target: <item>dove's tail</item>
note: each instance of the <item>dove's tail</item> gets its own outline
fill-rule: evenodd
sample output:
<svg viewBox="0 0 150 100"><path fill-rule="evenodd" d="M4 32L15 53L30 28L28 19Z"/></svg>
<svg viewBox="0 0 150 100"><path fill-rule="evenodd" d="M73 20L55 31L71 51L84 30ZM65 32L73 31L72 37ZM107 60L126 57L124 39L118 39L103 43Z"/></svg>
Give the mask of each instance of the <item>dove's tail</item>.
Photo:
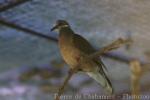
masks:
<svg viewBox="0 0 150 100"><path fill-rule="evenodd" d="M94 72L87 72L87 74L98 82L109 94L113 94L113 89L112 85L110 81L103 70L103 69L99 70L95 70Z"/></svg>

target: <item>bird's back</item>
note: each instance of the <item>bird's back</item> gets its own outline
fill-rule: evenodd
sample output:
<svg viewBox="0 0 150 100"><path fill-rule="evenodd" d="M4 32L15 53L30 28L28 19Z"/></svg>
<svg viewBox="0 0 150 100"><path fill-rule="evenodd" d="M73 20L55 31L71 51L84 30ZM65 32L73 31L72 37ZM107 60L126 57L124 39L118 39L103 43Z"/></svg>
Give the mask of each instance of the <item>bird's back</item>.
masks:
<svg viewBox="0 0 150 100"><path fill-rule="evenodd" d="M80 50L81 51L87 54L91 54L95 52L96 51L93 47L86 39L81 36L77 34L74 34L73 38L74 36L73 41L74 46Z"/></svg>

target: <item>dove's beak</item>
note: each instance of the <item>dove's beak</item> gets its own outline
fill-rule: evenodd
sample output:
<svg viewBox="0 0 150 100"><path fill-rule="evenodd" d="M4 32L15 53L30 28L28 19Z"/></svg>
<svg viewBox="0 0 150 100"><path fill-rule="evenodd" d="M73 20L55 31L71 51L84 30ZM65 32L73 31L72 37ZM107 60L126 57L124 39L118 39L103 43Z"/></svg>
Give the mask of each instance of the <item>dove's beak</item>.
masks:
<svg viewBox="0 0 150 100"><path fill-rule="evenodd" d="M51 27L51 31L53 31L58 28L58 25L55 25L52 29Z"/></svg>

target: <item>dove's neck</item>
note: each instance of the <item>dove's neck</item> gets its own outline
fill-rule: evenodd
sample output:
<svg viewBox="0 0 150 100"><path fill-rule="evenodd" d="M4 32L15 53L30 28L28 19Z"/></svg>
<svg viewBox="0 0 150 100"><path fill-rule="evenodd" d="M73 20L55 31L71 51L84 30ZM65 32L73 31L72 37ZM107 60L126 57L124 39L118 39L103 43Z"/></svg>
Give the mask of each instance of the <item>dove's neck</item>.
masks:
<svg viewBox="0 0 150 100"><path fill-rule="evenodd" d="M60 29L59 32L59 39L64 41L68 41L68 42L72 40L74 34L73 30L69 27L64 27Z"/></svg>

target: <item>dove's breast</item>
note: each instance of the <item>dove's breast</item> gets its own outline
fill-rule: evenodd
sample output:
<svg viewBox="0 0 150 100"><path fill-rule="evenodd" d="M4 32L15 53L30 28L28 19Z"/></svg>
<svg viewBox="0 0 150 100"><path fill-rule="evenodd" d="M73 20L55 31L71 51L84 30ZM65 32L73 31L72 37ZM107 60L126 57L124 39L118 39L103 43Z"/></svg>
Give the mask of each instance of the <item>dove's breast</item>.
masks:
<svg viewBox="0 0 150 100"><path fill-rule="evenodd" d="M74 46L72 43L72 42L65 38L65 39L62 37L60 37L59 40L59 46L61 54L66 63L71 67L77 66L78 62L80 58L80 51L76 48Z"/></svg>

